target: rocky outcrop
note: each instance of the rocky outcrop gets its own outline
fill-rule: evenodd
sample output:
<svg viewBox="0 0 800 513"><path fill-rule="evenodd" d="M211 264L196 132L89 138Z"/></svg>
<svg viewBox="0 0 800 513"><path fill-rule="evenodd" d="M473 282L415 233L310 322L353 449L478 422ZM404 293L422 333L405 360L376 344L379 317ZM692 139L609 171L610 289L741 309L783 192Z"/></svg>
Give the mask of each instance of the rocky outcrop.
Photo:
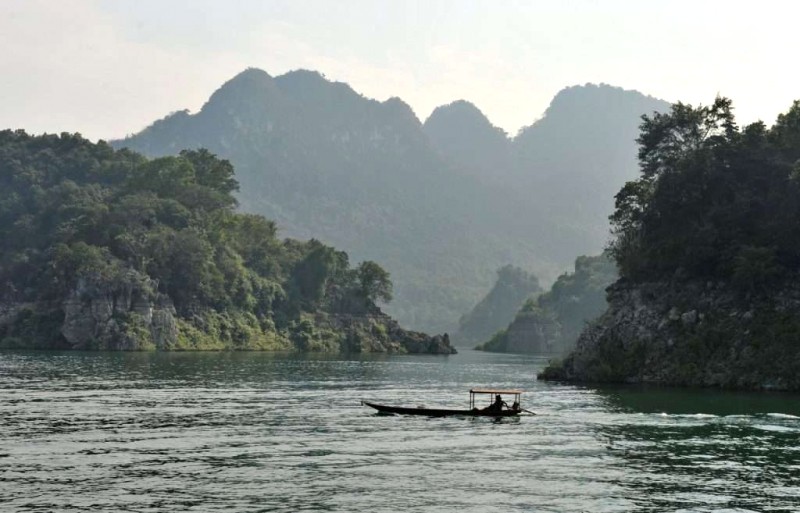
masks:
<svg viewBox="0 0 800 513"><path fill-rule="evenodd" d="M592 382L618 382L753 389L798 390L800 386L800 284L786 284L778 291L742 292L723 282L641 283L635 284L620 280L608 289L609 309L581 333L575 350L562 362L554 362L540 375L540 379Z"/></svg>
<svg viewBox="0 0 800 513"><path fill-rule="evenodd" d="M376 308L363 310L359 315L319 313L305 316L284 330L260 328L254 316L242 312L226 314L200 310L184 320L178 316L172 302L167 296L155 292L155 282L131 270L121 279L109 280L98 277L80 279L64 301L48 304L0 302L0 347L15 348L37 347L106 350L209 350L232 349L255 350L293 350L311 352L368 352L456 354L447 334L432 336L402 329L397 322ZM31 330L29 326L44 327L49 323L53 328ZM63 341L54 346L52 338L60 336Z"/></svg>
<svg viewBox="0 0 800 513"><path fill-rule="evenodd" d="M513 353L540 353L549 354L560 352L564 349L561 342L562 338L562 325L551 315L547 315L541 312L520 312L507 329L505 351Z"/></svg>
<svg viewBox="0 0 800 513"><path fill-rule="evenodd" d="M320 314L315 317L316 329L341 334L336 339L334 347L328 347L323 349L345 352L356 353L374 352L403 353L456 354L456 350L450 343L448 334L431 336L420 332L411 331L401 328L397 321L379 311L362 315L332 314L333 315Z"/></svg>
<svg viewBox="0 0 800 513"><path fill-rule="evenodd" d="M115 282L101 279L80 279L63 304L64 319L60 332L72 348L79 349L139 350L152 349L166 349L175 344L178 334L175 309L169 298L154 292L155 286L149 279L131 270L120 280Z"/></svg>
<svg viewBox="0 0 800 513"><path fill-rule="evenodd" d="M412 353L441 354L457 354L456 350L450 343L449 334L431 336L420 332L410 331L397 327L397 330L390 330L390 337L397 341L403 352Z"/></svg>

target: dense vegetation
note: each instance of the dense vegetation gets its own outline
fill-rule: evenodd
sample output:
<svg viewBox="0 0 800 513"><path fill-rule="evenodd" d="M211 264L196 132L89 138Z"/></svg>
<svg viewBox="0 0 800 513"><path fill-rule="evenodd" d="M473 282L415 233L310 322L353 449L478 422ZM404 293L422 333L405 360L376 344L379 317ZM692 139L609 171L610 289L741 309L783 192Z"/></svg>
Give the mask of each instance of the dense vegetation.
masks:
<svg viewBox="0 0 800 513"><path fill-rule="evenodd" d="M730 282L744 292L763 293L782 280L795 277L800 267L800 127L800 103L796 102L786 114L780 115L772 129L758 122L741 129L736 125L729 99L719 98L710 106L694 108L680 103L675 105L670 113L645 117L638 140L641 177L626 184L616 197L616 210L612 217L616 236L611 248L622 277L635 281L674 279L712 279Z"/></svg>
<svg viewBox="0 0 800 513"><path fill-rule="evenodd" d="M462 101L438 108L423 125L406 104L396 98L381 102L364 98L345 84L332 82L315 72L297 70L275 78L255 68L239 74L216 91L198 113L176 112L126 140L114 142L151 156L175 155L182 149L203 147L233 162L242 188L237 195L243 210L274 219L288 237L314 237L347 251L354 259L378 261L393 275L396 299L386 309L408 326L429 331L452 331L460 317L469 310L493 287L495 270L507 264L533 270L541 280L550 281L571 264L575 255L598 253L606 243L614 192L636 174L634 142L639 115L669 107L667 103L633 92L603 85L570 87L557 95L544 117L512 139L491 124L476 107Z"/></svg>
<svg viewBox="0 0 800 513"><path fill-rule="evenodd" d="M177 336L166 349L219 348L253 349L320 348L343 335L316 327L313 315L328 313L360 313L376 311L374 301L391 299L392 287L388 273L371 260L351 269L347 254L315 241L278 240L275 223L259 216L235 212L237 186L232 165L204 150L182 151L179 155L151 160L127 150L116 151L102 141L96 145L74 134L31 136L22 131L0 131L0 280L4 315L14 313L16 317L0 324L0 337L4 346L47 347L67 345L59 330L65 319L65 299L107 298L121 336L134 340L130 349L154 348L155 342L134 309L119 307L118 296L143 304L168 303L177 316ZM88 347L102 343L89 340ZM9 305L25 306L11 310Z"/></svg>
<svg viewBox="0 0 800 513"><path fill-rule="evenodd" d="M583 256L576 258L573 272L565 273L558 277L550 290L525 302L507 328L499 330L487 341L476 348L481 350L503 352L540 352L553 353L565 351L573 347L579 334L586 324L604 312L607 306L605 297L607 288L617 277L616 267L611 259L605 254L593 257Z"/></svg>
<svg viewBox="0 0 800 513"><path fill-rule="evenodd" d="M800 382L800 221L800 101L768 128L761 121L741 128L736 124L730 100L718 97L711 106L675 105L669 113L643 117L639 142L640 179L627 183L617 195L613 221L615 237L610 250L619 267L621 279L609 288L609 309L582 333L576 348L564 361L548 367L543 378L601 381L649 382L680 385L799 390Z"/></svg>
<svg viewBox="0 0 800 513"><path fill-rule="evenodd" d="M521 269L509 265L501 268L497 271L497 281L489 293L467 314L459 320L459 329L454 338L455 344L473 344L485 340L498 330L508 325L523 302L541 290L538 279L533 275Z"/></svg>

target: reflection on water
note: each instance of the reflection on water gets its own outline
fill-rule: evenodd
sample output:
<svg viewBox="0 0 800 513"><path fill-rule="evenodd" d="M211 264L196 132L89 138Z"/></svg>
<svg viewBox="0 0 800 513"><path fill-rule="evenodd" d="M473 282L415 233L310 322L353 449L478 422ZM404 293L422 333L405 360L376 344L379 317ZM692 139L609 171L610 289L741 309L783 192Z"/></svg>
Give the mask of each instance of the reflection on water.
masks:
<svg viewBox="0 0 800 513"><path fill-rule="evenodd" d="M537 383L535 373L546 363L540 358L467 352L447 357L368 355L354 357L252 353L0 353L0 502L11 511L302 511L385 512L408 511L797 511L800 503L800 417L798 396L636 388L592 388ZM358 404L362 398L389 404L464 407L473 386L523 387L523 405L540 415L494 421L484 418L438 418L382 416Z"/></svg>
<svg viewBox="0 0 800 513"><path fill-rule="evenodd" d="M682 414L705 414L718 416L781 413L800 416L800 402L797 395L778 392L745 392L731 391L721 392L715 389L700 389L645 386L630 387L622 386L605 386L598 390L607 400L610 408L616 408L623 412Z"/></svg>

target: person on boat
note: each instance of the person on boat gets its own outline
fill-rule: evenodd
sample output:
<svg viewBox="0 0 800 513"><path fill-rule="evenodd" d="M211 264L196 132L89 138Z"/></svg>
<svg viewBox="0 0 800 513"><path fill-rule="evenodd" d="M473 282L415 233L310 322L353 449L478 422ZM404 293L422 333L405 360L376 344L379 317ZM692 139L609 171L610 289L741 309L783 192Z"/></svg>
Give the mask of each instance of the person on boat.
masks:
<svg viewBox="0 0 800 513"><path fill-rule="evenodd" d="M508 409L508 405L502 399L501 395L497 394L495 397L495 401L485 410L489 411L498 412L502 411L504 405Z"/></svg>

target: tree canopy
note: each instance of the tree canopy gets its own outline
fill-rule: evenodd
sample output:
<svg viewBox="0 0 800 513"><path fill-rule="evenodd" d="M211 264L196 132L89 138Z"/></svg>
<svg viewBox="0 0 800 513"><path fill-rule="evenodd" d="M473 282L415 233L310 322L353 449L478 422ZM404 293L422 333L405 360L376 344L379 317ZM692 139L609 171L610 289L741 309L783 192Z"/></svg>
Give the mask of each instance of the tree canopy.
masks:
<svg viewBox="0 0 800 513"><path fill-rule="evenodd" d="M32 136L22 131L0 131L0 299L16 303L64 300L83 280L123 285L133 280L147 284L147 291L169 297L180 317L193 320L201 312L253 314L263 328L289 331L304 312L328 311L346 304L350 310L367 311L375 309L374 301L391 299L389 274L373 261L351 270L347 254L315 241L278 240L275 223L259 216L237 213L233 193L239 188L231 164L204 150L182 151L178 156L149 159L127 150L116 151L103 142L94 144L75 134Z"/></svg>
<svg viewBox="0 0 800 513"><path fill-rule="evenodd" d="M800 266L800 154L800 102L795 102L788 112L779 116L774 126L769 129L760 121L741 128L736 125L731 100L718 97L712 105L695 107L679 103L668 113L642 117L639 157L641 175L636 181L628 182L616 196L616 209L611 218L616 236L610 249L619 266L621 276L636 281L667 279L715 279L728 281L748 292L763 291L776 280L796 272Z"/></svg>

